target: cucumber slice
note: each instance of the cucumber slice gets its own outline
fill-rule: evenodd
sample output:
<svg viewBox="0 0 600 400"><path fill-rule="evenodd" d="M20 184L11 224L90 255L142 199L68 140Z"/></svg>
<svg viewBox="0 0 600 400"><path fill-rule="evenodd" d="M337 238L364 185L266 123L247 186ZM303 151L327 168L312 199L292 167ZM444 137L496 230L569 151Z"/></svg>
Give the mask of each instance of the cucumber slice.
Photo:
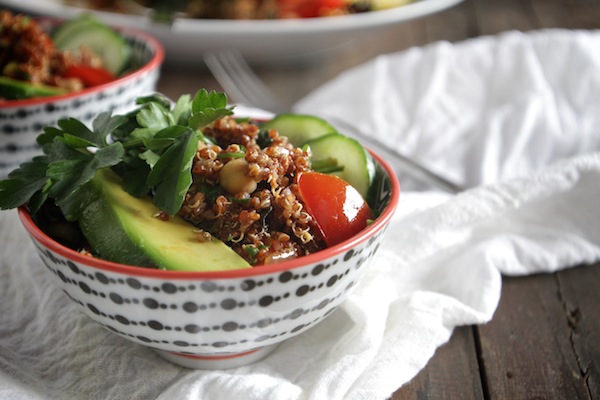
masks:
<svg viewBox="0 0 600 400"><path fill-rule="evenodd" d="M58 42L62 42L72 35L73 31L74 32L82 26L86 27L85 26L91 23L95 23L98 21L91 15L87 14L83 14L75 18L67 21L63 23L56 28L52 34L52 39L55 43Z"/></svg>
<svg viewBox="0 0 600 400"><path fill-rule="evenodd" d="M330 133L305 142L305 145L309 146L312 152L312 160L319 160L331 158L336 160L339 166L343 166L343 171L333 173L348 182L366 199L368 196L371 185L375 177L375 164L371 156L361 144L356 140L338 133Z"/></svg>
<svg viewBox="0 0 600 400"><path fill-rule="evenodd" d="M103 60L104 68L116 76L126 68L129 62L131 51L124 38L114 30L106 25L89 16L84 15L76 19L71 20L61 25L53 34L53 39L56 47L61 50L77 51L83 46L87 46Z"/></svg>
<svg viewBox="0 0 600 400"><path fill-rule="evenodd" d="M287 137L294 146L298 147L302 147L306 142L327 134L337 132L336 128L324 120L316 116L296 114L281 114L276 116L272 119L262 124L262 128L267 129L275 129L282 135Z"/></svg>
<svg viewBox="0 0 600 400"><path fill-rule="evenodd" d="M66 93L66 90L61 88L43 85L33 84L5 77L0 77L0 98L10 100L26 99L31 98L52 96Z"/></svg>
<svg viewBox="0 0 600 400"><path fill-rule="evenodd" d="M322 118L310 115L294 114L279 114L271 120L262 124L263 129L275 129L282 135L286 136L294 146L301 147L307 144L312 149L312 161L332 159L336 161L338 166L343 167L343 171L332 173L345 180L358 190L366 199L375 176L375 164L371 156L357 140L340 134L335 127Z"/></svg>

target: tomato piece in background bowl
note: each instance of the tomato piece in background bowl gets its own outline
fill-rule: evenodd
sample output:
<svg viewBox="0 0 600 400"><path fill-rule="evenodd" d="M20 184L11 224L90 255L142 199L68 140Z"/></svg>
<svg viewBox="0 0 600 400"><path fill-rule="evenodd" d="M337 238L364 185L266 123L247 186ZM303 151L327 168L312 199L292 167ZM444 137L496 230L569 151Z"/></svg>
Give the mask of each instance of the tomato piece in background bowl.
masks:
<svg viewBox="0 0 600 400"><path fill-rule="evenodd" d="M114 80L115 76L105 69L79 65L74 65L69 67L68 67L64 74L64 77L69 78L77 78L83 83L85 87L91 87L100 85L108 83Z"/></svg>
<svg viewBox="0 0 600 400"><path fill-rule="evenodd" d="M346 11L347 5L344 0L280 0L278 3L280 17L285 17L290 15L302 18L314 18L324 16L337 10Z"/></svg>

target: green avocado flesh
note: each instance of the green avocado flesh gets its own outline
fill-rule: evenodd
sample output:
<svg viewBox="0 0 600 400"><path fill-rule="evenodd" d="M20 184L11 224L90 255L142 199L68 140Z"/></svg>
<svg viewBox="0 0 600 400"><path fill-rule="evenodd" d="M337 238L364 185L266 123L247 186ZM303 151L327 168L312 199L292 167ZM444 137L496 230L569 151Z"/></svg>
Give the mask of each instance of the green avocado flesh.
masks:
<svg viewBox="0 0 600 400"><path fill-rule="evenodd" d="M15 100L39 97L44 97L66 93L66 90L61 88L42 85L34 84L5 77L0 77L0 98L11 100Z"/></svg>
<svg viewBox="0 0 600 400"><path fill-rule="evenodd" d="M156 217L158 210L149 198L134 198L122 189L119 177L108 169L98 171L93 179L83 190L88 191L83 195L89 200L80 213L78 223L92 250L99 257L106 260L132 265L184 271L218 271L251 268L251 265L224 243L213 237L210 241L202 242L198 241L194 226L177 216L172 216L166 221Z"/></svg>

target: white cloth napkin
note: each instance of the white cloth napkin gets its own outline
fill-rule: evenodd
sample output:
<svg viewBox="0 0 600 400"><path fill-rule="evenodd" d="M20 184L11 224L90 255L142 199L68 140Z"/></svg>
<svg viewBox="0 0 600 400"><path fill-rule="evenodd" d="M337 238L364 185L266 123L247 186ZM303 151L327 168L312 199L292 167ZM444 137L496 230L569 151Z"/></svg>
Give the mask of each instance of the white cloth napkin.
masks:
<svg viewBox="0 0 600 400"><path fill-rule="evenodd" d="M599 32L584 31L544 30L531 33L509 32L498 36L482 37L454 45L447 42L438 42L423 48L414 48L400 53L381 56L366 64L341 75L302 100L295 107L296 111L324 115L334 115L345 121L354 122L363 132L368 132L447 178L469 187L509 179L548 165L557 160L600 149L600 77L598 73L600 62Z"/></svg>
<svg viewBox="0 0 600 400"><path fill-rule="evenodd" d="M454 44L440 43L378 58L339 77L299 103L296 111L339 115L458 182L474 188L457 195L434 192L404 192L384 245L362 281L341 308L316 327L281 345L273 354L253 365L222 371L192 371L167 363L152 351L115 336L84 317L52 283L13 211L0 212L0 399L303 399L383 399L422 370L437 348L448 340L455 326L489 322L500 299L502 274L518 275L557 270L600 260L600 85L600 36L599 32L543 31L526 34L514 32Z"/></svg>

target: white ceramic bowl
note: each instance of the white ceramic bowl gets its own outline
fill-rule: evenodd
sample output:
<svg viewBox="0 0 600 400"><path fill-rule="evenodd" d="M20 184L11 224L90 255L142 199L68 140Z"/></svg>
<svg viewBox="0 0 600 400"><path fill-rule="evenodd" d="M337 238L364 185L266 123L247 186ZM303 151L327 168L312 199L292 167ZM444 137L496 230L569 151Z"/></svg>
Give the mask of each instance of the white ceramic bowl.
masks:
<svg viewBox="0 0 600 400"><path fill-rule="evenodd" d="M152 36L130 28L120 30L132 49L132 61L133 71L109 83L63 95L0 102L0 180L21 163L42 152L35 139L45 127L55 125L59 119L70 117L78 119L89 125L100 110L112 110L116 113L124 113L133 107L137 97L155 92L161 66L164 59L164 50L162 44ZM46 20L40 22L45 26L55 25L55 21Z"/></svg>
<svg viewBox="0 0 600 400"><path fill-rule="evenodd" d="M417 0L406 5L384 10L334 17L283 20L217 20L177 18L172 25L153 23L146 14L133 15L108 12L92 11L96 16L105 21L123 26L131 26L151 33L164 43L167 53L167 63L201 65L203 53L210 50L237 49L252 63L266 63L297 62L318 59L365 35L378 34L390 26L436 13L460 3L463 0ZM75 16L83 11L91 12L78 7L66 5L63 0L0 0L0 4L4 3L13 8L32 14L56 16Z"/></svg>
<svg viewBox="0 0 600 400"><path fill-rule="evenodd" d="M379 248L389 221L398 204L400 187L393 171L382 159L374 154L381 180L378 189L381 202L377 207L380 213L376 220L363 231L344 242L320 252L278 264L239 270L218 272L186 272L159 270L118 264L83 255L54 241L38 228L25 208L18 210L24 226L32 238L43 262L59 286L82 311L105 328L131 341L154 349L165 358L177 364L191 368L228 368L247 364L265 357L280 343L315 326L335 310L344 300L349 292L358 282Z"/></svg>

